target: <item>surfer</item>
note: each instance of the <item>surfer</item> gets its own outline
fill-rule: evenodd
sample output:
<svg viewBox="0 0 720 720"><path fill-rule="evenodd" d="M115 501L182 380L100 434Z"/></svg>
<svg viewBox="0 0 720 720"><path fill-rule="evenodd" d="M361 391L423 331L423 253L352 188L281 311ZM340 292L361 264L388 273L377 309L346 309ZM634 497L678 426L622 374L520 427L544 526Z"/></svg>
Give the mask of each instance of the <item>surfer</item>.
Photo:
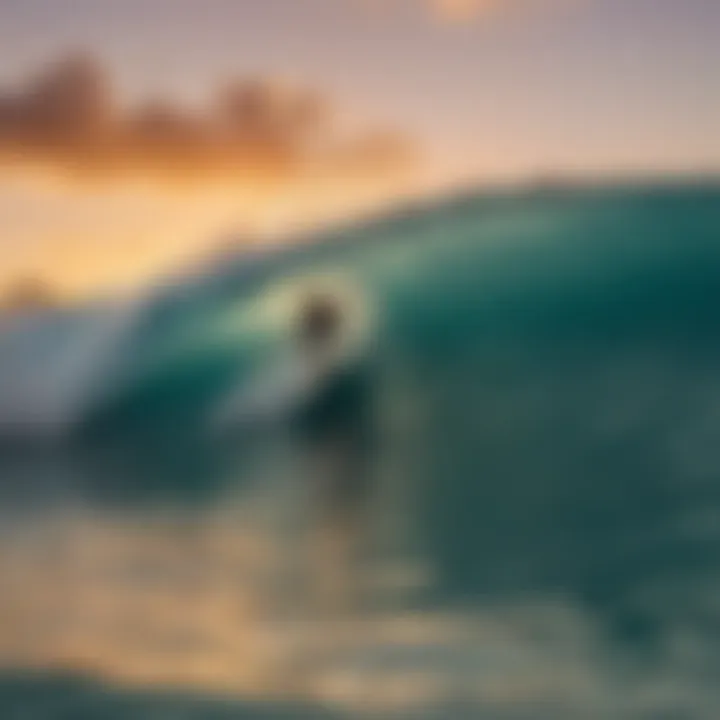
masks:
<svg viewBox="0 0 720 720"><path fill-rule="evenodd" d="M357 599L357 562L367 521L373 473L371 467L374 439L374 382L371 362L366 352L349 352L343 343L349 321L336 297L327 293L310 293L301 303L293 329L291 358L286 371L269 375L265 383L252 383L249 392L242 392L240 401L232 400L223 413L224 423L241 423L262 428L268 420L288 430L299 459L298 474L307 487L314 518L310 541L310 586L316 601L324 608L349 608Z"/></svg>
<svg viewBox="0 0 720 720"><path fill-rule="evenodd" d="M373 440L373 384L367 356L343 357L340 349L344 320L341 310L332 297L325 296L309 297L301 309L297 330L297 341L302 353L316 373L313 390L297 407L292 418L293 431L303 449L306 467L305 471L319 516L315 554L319 564L317 576L321 602L346 606L354 601L357 589L353 587L357 569L357 555L366 523L372 471L370 465Z"/></svg>

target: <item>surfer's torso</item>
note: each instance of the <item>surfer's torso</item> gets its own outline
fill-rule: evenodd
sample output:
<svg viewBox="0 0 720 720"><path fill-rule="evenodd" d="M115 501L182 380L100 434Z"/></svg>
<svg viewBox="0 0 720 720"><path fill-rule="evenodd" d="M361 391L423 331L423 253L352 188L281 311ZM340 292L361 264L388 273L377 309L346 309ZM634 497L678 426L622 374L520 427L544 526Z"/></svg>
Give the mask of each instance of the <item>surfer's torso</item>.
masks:
<svg viewBox="0 0 720 720"><path fill-rule="evenodd" d="M309 391L290 412L290 426L301 440L311 445L323 444L328 441L345 438L361 451L369 445L371 432L371 416L372 380L370 368L364 363L356 361L350 363L333 367L316 379Z"/></svg>

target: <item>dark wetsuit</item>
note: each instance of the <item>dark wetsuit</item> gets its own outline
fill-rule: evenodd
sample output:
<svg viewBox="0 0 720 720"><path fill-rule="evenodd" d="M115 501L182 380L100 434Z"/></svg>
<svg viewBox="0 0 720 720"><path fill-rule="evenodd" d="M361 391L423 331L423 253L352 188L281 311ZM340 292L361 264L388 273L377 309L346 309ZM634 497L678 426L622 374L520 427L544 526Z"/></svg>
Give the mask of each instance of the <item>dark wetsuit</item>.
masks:
<svg viewBox="0 0 720 720"><path fill-rule="evenodd" d="M312 456L334 455L334 467L319 480L322 489L320 501L326 508L343 516L356 516L362 509L368 499L371 478L370 459L375 448L374 385L373 371L368 362L355 361L335 367L320 379L312 394L293 411L290 420L293 433L301 444L302 452Z"/></svg>
<svg viewBox="0 0 720 720"><path fill-rule="evenodd" d="M220 422L239 423L250 430L275 426L289 432L296 453L298 482L306 483L311 499L309 506L312 518L308 575L312 592L324 607L352 607L361 594L356 571L366 545L371 496L374 489L373 457L376 453L376 368L367 356L356 358L325 358L300 355L277 373L270 372L266 380L250 385L250 392L244 387L218 414ZM302 554L305 542L296 543ZM297 567L305 567L305 562L300 558Z"/></svg>

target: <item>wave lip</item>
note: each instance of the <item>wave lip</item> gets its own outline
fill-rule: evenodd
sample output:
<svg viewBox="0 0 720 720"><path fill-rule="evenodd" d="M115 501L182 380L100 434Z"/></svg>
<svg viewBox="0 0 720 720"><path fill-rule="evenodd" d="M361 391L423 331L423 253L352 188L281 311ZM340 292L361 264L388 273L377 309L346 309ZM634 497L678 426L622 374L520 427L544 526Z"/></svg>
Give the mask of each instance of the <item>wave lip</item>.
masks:
<svg viewBox="0 0 720 720"><path fill-rule="evenodd" d="M65 437L82 421L85 413L108 384L121 356L125 341L140 314L139 303L119 303L105 304L62 315L51 315L28 318L10 326L0 336L0 437L54 439Z"/></svg>

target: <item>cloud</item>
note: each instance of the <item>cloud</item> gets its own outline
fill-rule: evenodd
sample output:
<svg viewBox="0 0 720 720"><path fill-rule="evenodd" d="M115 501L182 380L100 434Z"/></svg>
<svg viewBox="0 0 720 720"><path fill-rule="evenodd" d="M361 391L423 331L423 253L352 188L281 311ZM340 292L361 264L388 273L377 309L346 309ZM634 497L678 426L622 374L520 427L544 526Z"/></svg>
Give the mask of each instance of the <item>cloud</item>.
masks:
<svg viewBox="0 0 720 720"><path fill-rule="evenodd" d="M370 128L352 135L339 127L331 100L315 90L285 86L261 77L231 81L220 88L203 111L190 111L163 99L131 110L120 110L111 80L101 63L91 55L73 55L51 64L36 76L24 79L15 90L0 89L0 161L5 171L34 167L54 171L74 179L115 180L131 177L151 178L162 182L209 182L219 180L240 183L293 183L313 175L329 175L350 179L367 179L406 171L416 159L416 146L407 136L381 128Z"/></svg>

